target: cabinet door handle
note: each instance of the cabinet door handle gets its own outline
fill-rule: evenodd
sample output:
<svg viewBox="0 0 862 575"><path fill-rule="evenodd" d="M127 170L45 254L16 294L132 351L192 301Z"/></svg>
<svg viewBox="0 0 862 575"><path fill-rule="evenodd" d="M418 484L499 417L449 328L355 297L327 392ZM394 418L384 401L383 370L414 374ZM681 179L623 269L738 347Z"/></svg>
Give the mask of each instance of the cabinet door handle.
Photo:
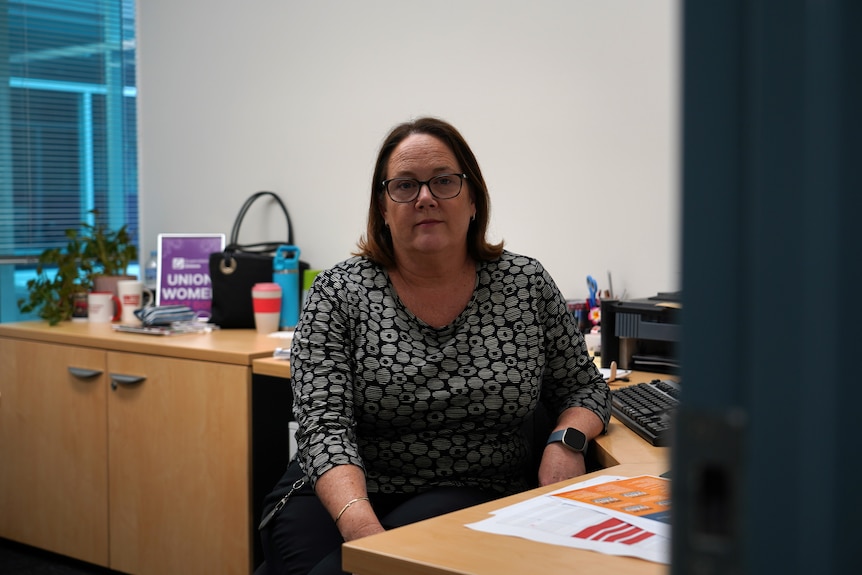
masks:
<svg viewBox="0 0 862 575"><path fill-rule="evenodd" d="M119 374L110 374L111 380L111 386L112 390L116 390L120 385L133 385L141 383L147 378L144 376L127 375Z"/></svg>
<svg viewBox="0 0 862 575"><path fill-rule="evenodd" d="M78 378L83 379L90 379L101 375L104 371L85 368L74 367L70 366L68 369L69 373Z"/></svg>

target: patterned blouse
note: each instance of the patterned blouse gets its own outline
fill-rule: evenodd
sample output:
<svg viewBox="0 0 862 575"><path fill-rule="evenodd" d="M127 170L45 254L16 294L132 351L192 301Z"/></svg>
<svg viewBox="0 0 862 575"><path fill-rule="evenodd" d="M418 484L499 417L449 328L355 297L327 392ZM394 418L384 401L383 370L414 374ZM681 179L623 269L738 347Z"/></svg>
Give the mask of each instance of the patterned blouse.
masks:
<svg viewBox="0 0 862 575"><path fill-rule="evenodd" d="M470 486L508 494L527 489L528 448L521 426L542 401L553 420L568 407L581 406L591 410L607 425L610 414L610 391L589 355L564 299L548 273L537 260L506 252L497 261L477 263L477 283L468 306L450 325L435 329L413 315L400 301L385 269L364 258L353 257L318 275L308 296L294 337L291 354L294 414L299 426L296 436L301 467L313 484L326 471L343 463L363 467L369 493L415 493L434 486Z"/></svg>

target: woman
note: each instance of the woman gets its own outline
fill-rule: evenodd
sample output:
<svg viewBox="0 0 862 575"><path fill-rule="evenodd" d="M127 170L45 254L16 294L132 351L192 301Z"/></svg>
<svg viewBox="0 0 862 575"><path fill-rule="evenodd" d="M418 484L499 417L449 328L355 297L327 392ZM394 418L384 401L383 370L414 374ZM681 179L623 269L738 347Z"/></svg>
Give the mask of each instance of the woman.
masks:
<svg viewBox="0 0 862 575"><path fill-rule="evenodd" d="M584 452L587 441L605 430L609 417L609 390L591 359L557 286L538 261L511 253L485 239L489 215L489 195L473 152L455 128L438 119L424 118L397 126L387 137L379 153L373 177L366 232L354 257L320 274L310 292L294 337L291 358L298 455L268 500L262 533L268 573L340 573L340 543L527 489L536 480L522 429L541 403L556 419L555 430L542 454L537 481L543 485L585 474Z"/></svg>

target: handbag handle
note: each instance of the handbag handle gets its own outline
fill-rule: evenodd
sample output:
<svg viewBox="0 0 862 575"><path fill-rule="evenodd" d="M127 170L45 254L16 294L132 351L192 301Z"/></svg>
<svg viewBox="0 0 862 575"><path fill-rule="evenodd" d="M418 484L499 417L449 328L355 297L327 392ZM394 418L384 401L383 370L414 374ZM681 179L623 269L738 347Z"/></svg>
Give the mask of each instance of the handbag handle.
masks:
<svg viewBox="0 0 862 575"><path fill-rule="evenodd" d="M234 223L230 236L229 243L225 248L225 252L231 252L241 248L243 251L264 253L276 250L276 249L285 242L266 242L242 245L238 243L240 227L247 211L256 200L264 196L271 196L277 203L280 207L285 217L288 231L286 244L293 245L293 230L288 210L280 197L272 191L258 191L247 198L240 210Z"/></svg>

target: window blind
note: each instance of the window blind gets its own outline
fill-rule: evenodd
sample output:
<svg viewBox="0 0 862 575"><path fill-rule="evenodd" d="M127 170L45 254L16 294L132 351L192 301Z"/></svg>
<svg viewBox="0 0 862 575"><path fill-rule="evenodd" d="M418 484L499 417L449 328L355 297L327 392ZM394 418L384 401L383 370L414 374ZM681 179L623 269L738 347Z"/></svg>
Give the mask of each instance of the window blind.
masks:
<svg viewBox="0 0 862 575"><path fill-rule="evenodd" d="M135 233L137 226L137 209L134 0L0 0L0 145L0 258L38 255L43 249L65 244L64 230L79 227L81 221L93 222L91 210L99 210L99 219L114 229L126 223Z"/></svg>

